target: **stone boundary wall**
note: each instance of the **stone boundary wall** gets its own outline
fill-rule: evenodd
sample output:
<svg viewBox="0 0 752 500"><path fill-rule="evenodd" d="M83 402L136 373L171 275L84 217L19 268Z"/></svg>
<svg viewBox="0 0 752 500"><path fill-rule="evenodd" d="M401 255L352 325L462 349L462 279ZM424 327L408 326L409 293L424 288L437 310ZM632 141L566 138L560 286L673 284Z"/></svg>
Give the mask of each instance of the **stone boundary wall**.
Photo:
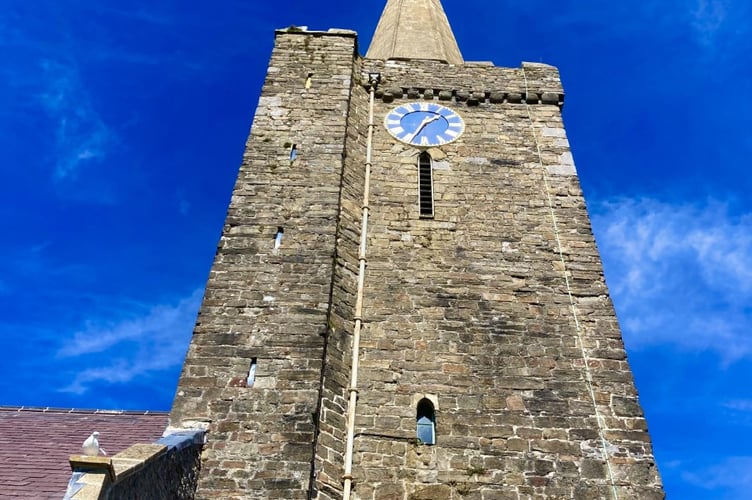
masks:
<svg viewBox="0 0 752 500"><path fill-rule="evenodd" d="M176 433L169 434L154 444L137 444L111 457L102 456L92 457L75 455L69 458L73 472L64 500L159 500L163 499L180 500L192 500L194 496L200 465L200 455L204 437L204 431L181 431Z"/></svg>

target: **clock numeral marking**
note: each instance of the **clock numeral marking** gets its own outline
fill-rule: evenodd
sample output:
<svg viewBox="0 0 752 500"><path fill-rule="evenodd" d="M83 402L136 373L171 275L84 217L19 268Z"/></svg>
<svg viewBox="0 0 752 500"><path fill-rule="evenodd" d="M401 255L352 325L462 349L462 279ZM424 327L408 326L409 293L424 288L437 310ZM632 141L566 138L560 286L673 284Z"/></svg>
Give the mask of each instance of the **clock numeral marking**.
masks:
<svg viewBox="0 0 752 500"><path fill-rule="evenodd" d="M422 147L428 147L447 144L453 141L463 134L465 125L461 117L452 110L441 105L428 102L414 102L404 104L393 109L385 117L384 124L389 133L398 140L404 143Z"/></svg>

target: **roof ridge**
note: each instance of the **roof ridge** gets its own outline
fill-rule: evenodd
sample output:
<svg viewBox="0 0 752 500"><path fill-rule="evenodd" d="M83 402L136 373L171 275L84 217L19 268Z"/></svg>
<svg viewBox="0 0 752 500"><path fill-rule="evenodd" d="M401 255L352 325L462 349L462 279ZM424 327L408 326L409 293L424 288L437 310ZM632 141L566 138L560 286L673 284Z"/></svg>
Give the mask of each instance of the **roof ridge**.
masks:
<svg viewBox="0 0 752 500"><path fill-rule="evenodd" d="M129 415L169 415L169 411L141 410L117 410L95 409L73 408L48 407L26 406L12 406L0 405L0 412L15 412L19 413L24 412L49 413L84 414Z"/></svg>

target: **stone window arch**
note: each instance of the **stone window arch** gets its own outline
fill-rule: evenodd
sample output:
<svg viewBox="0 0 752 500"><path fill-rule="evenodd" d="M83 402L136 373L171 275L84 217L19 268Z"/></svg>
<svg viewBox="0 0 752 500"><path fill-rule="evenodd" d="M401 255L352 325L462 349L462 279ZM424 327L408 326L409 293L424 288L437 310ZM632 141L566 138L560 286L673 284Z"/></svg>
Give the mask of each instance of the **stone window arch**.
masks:
<svg viewBox="0 0 752 500"><path fill-rule="evenodd" d="M434 445L436 441L436 434L435 429L436 423L435 408L432 402L428 398L423 398L418 402L416 412L416 438L423 444Z"/></svg>

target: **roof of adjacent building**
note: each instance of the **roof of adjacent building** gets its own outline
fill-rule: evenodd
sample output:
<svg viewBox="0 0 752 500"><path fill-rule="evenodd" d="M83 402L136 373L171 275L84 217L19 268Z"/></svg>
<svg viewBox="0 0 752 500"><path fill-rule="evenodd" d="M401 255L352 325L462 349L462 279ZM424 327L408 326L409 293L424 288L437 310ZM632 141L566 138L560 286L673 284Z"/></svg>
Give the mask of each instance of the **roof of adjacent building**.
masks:
<svg viewBox="0 0 752 500"><path fill-rule="evenodd" d="M458 65L465 63L440 0L388 0L378 24L366 57L374 59L417 59L436 60Z"/></svg>
<svg viewBox="0 0 752 500"><path fill-rule="evenodd" d="M168 414L164 412L137 412L17 407L0 407L0 433L3 437L3 445L0 449L0 497L45 499L50 498L60 499L64 496L71 474L69 455L80 454L83 441L94 431L98 431L100 446L111 456L137 443L152 443L161 437L168 423Z"/></svg>

